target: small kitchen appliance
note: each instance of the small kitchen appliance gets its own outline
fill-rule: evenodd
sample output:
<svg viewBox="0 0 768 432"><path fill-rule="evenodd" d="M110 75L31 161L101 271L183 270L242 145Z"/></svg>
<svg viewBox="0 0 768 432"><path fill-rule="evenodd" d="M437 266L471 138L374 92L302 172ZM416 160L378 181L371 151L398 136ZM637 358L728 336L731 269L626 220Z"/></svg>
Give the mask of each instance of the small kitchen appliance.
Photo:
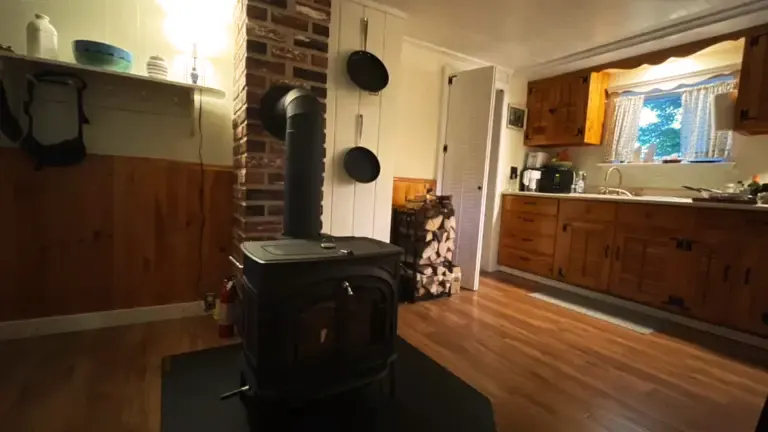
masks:
<svg viewBox="0 0 768 432"><path fill-rule="evenodd" d="M542 168L546 165L550 158L549 154L542 152L528 152L525 167L531 169L537 169Z"/></svg>

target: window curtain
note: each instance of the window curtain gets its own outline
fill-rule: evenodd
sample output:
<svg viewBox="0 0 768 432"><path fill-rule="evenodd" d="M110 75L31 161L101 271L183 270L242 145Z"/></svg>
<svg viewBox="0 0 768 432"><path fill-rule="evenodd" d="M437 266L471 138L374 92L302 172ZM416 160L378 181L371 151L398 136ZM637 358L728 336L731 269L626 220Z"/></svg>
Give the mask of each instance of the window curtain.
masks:
<svg viewBox="0 0 768 432"><path fill-rule="evenodd" d="M641 112L643 107L644 100L644 96L612 96L608 99L608 106L606 116L606 122L604 130L604 143L607 150L606 160L611 161L628 161L632 159L633 152L637 144L638 132Z"/></svg>
<svg viewBox="0 0 768 432"><path fill-rule="evenodd" d="M686 160L705 158L726 158L730 156L732 144L732 133L728 131L715 131L712 127L712 108L711 101L715 95L733 91L736 87L736 81L726 81L687 89L682 92L681 149L681 157Z"/></svg>

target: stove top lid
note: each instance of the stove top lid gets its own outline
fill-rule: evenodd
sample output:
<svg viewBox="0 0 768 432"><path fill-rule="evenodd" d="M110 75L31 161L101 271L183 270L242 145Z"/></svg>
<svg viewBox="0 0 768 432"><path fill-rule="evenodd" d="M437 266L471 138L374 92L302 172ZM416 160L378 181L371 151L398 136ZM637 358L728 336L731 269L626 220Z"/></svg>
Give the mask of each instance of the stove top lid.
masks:
<svg viewBox="0 0 768 432"><path fill-rule="evenodd" d="M333 260L340 260L354 258L367 258L381 256L399 255L403 252L399 247L370 238L358 237L340 237L330 238L319 240L291 239L269 241L255 241L243 243L241 247L247 258L262 264L272 263L301 262Z"/></svg>

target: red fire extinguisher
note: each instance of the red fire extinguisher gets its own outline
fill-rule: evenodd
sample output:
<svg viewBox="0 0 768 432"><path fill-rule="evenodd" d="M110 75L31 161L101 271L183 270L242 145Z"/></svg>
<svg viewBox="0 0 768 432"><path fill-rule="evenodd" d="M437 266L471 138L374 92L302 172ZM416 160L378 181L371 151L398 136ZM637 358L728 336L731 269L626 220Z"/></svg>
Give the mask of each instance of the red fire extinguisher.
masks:
<svg viewBox="0 0 768 432"><path fill-rule="evenodd" d="M236 294L234 284L234 278L226 278L224 282L219 298L217 311L218 313L218 330L220 338L230 338L234 336L234 327L233 306Z"/></svg>

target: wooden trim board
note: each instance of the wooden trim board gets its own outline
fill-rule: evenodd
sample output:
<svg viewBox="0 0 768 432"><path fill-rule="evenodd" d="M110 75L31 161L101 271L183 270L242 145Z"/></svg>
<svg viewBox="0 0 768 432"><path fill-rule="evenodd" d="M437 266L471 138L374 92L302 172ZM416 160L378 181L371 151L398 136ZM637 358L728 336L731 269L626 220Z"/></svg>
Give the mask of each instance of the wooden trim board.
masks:
<svg viewBox="0 0 768 432"><path fill-rule="evenodd" d="M158 321L176 319L186 317L205 315L202 302L190 302L156 306L116 310L81 314L40 318L28 320L10 321L0 323L0 340L18 339L45 335L71 332Z"/></svg>
<svg viewBox="0 0 768 432"><path fill-rule="evenodd" d="M608 295L575 286L522 271L503 266L499 266L500 271L520 277L549 286L603 301L680 324L757 347L768 351L768 340L745 333L681 316Z"/></svg>

